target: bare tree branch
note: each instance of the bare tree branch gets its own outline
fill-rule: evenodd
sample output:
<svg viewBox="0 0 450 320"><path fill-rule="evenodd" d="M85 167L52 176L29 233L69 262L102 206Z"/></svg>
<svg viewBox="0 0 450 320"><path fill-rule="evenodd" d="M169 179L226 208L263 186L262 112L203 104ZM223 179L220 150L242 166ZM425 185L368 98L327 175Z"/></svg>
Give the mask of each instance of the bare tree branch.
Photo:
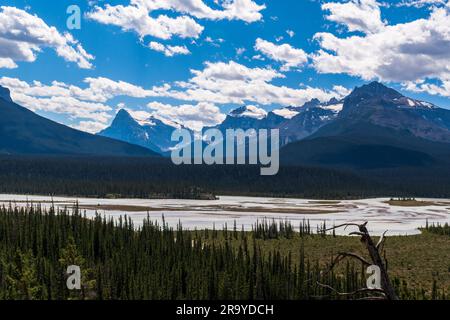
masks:
<svg viewBox="0 0 450 320"><path fill-rule="evenodd" d="M316 284L324 288L326 288L332 291L336 294L340 296L352 296L357 294L366 293L375 293L383 295L385 298L386 294L383 289L375 289L365 288L359 289L355 291L347 293L345 292L340 292L328 285L320 283L321 282L316 282Z"/></svg>
<svg viewBox="0 0 450 320"><path fill-rule="evenodd" d="M330 231L343 227L345 227L344 230L348 227L351 226L360 227L360 225L355 223L346 223L344 224L343 224L335 226L332 227L324 230L325 232Z"/></svg>
<svg viewBox="0 0 450 320"><path fill-rule="evenodd" d="M351 235L355 235L362 236L360 237L367 235L361 232L352 232L348 234Z"/></svg>
<svg viewBox="0 0 450 320"><path fill-rule="evenodd" d="M381 289L376 289L376 290L383 292L388 300L398 300L398 297L395 291L395 289L390 280L385 263L384 263L380 253L380 249L384 242L386 233L385 231L376 246L367 228L368 221L362 224L350 223L343 224L324 230L327 231L334 230L338 228L344 227L344 231L347 227L354 226L358 227L359 231L351 232L350 235L357 235L361 237L361 241L365 246L368 251L372 263L370 263L361 257L353 254L338 255L327 272L328 274L333 269L336 264L346 257L351 257L357 259L366 265L375 265L379 267L381 272ZM367 291L367 289L360 289L364 291ZM373 292L374 289L369 289Z"/></svg>
<svg viewBox="0 0 450 320"><path fill-rule="evenodd" d="M383 244L385 240L385 236L388 231L386 230L382 235L376 246L376 247L379 251L380 249Z"/></svg>

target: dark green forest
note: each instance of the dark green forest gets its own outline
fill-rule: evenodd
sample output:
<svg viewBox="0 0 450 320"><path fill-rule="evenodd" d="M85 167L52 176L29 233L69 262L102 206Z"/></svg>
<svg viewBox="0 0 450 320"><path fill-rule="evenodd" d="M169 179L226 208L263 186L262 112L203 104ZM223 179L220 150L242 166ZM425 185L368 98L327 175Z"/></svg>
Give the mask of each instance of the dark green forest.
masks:
<svg viewBox="0 0 450 320"><path fill-rule="evenodd" d="M411 168L353 171L342 169L335 169L312 167L298 167L290 166L282 167L277 176L261 176L259 166L206 166L202 165L174 166L168 159L142 158L103 158L81 157L12 157L2 156L0 160L0 193L80 196L91 197L169 198L213 199L214 195L270 196L327 199L366 198L371 197L450 197L450 169L422 168Z"/></svg>
<svg viewBox="0 0 450 320"><path fill-rule="evenodd" d="M340 296L335 292L352 292L365 286L364 270L360 264L347 262L341 271L323 272L327 267L306 258L303 245L297 261L293 261L291 254L275 249L269 252L263 250L251 232L241 232L236 225L231 230L184 231L180 225L176 230L147 221L137 230L128 219L121 219L116 223L100 218L86 219L77 210L73 212L51 209L47 212L31 205L25 208L6 207L0 208L0 299L50 299L54 300L81 299L98 300L121 299L206 299L210 300L227 299L248 299L252 300L279 299L364 299L364 293ZM431 295L424 289L410 289L398 279L393 280L402 299L445 299L447 294L434 284ZM265 222L262 226L255 226L256 237L265 238L293 237L291 227L283 223L275 225ZM81 266L82 282L81 290L69 291L66 286L66 268L70 265ZM305 233L289 241L302 241L303 237L322 237L323 235L312 235L309 228L303 228Z"/></svg>

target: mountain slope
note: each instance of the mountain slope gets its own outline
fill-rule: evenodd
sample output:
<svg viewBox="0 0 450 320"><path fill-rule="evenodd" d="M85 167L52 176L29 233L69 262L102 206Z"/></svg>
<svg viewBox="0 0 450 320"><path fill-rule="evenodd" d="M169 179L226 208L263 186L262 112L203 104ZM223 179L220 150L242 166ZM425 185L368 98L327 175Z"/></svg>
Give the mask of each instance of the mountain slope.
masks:
<svg viewBox="0 0 450 320"><path fill-rule="evenodd" d="M31 111L12 102L7 89L0 87L0 154L23 154L72 155L91 155L114 156L154 156L156 154L146 149L119 141L97 136L76 130L49 120L36 114Z"/></svg>
<svg viewBox="0 0 450 320"><path fill-rule="evenodd" d="M344 101L343 109L335 120L322 127L310 136L303 140L289 145L281 150L282 163L289 164L303 164L333 166L344 166L356 168L378 168L416 166L431 166L446 163L450 157L450 132L446 126L446 117L450 114L448 110L438 108L432 105L405 97L396 91L375 82L354 90Z"/></svg>

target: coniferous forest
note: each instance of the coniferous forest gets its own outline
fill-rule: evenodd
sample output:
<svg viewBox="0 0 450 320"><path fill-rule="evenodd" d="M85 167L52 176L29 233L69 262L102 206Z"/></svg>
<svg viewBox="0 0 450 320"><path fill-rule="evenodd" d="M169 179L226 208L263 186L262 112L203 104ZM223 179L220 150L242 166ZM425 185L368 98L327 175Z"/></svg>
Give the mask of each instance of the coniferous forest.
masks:
<svg viewBox="0 0 450 320"><path fill-rule="evenodd" d="M446 198L450 197L450 172L448 168L395 168L379 170L364 170L354 171L344 168L325 168L286 166L280 168L280 172L275 176L261 176L259 166L212 166L200 165L174 166L169 159L159 158L51 157L36 156L1 156L0 161L0 193L53 195L108 198L112 197L143 198L212 199L216 195L227 195L281 197L289 197L319 199L347 199L377 197L419 197Z"/></svg>
<svg viewBox="0 0 450 320"><path fill-rule="evenodd" d="M324 233L314 234L306 221L300 226L301 233L297 233L285 222L277 223L264 221L255 225L252 232L241 232L236 225L231 229L186 231L180 226L176 229L146 221L141 228L134 228L130 220L124 218L115 223L98 216L94 219L86 219L76 208L72 211L51 209L46 211L31 205L21 208L11 206L0 208L0 299L50 299L54 300L79 299L98 300L121 299L216 300L227 299L272 300L287 299L364 299L364 292L348 296L337 292L356 292L365 285L364 270L359 263L347 262L340 270L325 272L327 266L307 258L307 254L301 245L295 261L290 252L264 249L262 239L287 238L301 243L305 237L325 237ZM446 299L449 292L434 282L433 288L410 288L400 279L395 279L394 284L400 299ZM82 283L81 290L69 291L66 285L67 276L66 269L70 264L81 267Z"/></svg>

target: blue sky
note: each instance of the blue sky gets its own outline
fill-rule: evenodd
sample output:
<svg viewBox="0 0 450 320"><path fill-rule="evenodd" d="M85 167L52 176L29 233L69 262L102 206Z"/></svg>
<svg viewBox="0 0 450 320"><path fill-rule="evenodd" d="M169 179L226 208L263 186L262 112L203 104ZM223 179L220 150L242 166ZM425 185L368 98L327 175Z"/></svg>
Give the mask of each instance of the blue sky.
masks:
<svg viewBox="0 0 450 320"><path fill-rule="evenodd" d="M346 95L352 88L373 80L379 80L414 98L432 102L441 107L450 108L450 3L446 0L408 0L392 1L360 0L330 1L296 0L176 0L53 1L50 7L46 1L32 0L2 0L0 12L0 84L10 88L16 101L44 116L79 129L96 132L110 123L119 108L128 108L136 118L143 119L152 115L184 123L193 128L219 123L231 109L246 103L267 110L289 105L300 105L313 98L323 100ZM66 9L73 4L78 4L82 14L80 30L68 30Z"/></svg>

